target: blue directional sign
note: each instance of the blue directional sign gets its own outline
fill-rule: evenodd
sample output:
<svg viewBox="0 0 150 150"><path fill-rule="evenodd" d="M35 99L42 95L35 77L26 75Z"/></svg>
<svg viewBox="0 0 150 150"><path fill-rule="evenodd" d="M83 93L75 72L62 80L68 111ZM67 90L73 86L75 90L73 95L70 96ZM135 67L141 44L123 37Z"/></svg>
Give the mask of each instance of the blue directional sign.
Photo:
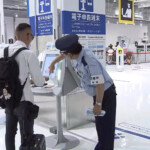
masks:
<svg viewBox="0 0 150 150"><path fill-rule="evenodd" d="M79 9L80 11L84 11L93 12L93 0L79 0Z"/></svg>
<svg viewBox="0 0 150 150"><path fill-rule="evenodd" d="M52 35L53 35L53 17L52 13L47 13L49 14L40 15L36 16L36 27L35 24L35 16L31 17L30 18L30 24L32 28L33 35L36 36Z"/></svg>
<svg viewBox="0 0 150 150"><path fill-rule="evenodd" d="M36 36L35 25L35 16L33 16L29 18L29 20L32 30L33 35Z"/></svg>
<svg viewBox="0 0 150 150"><path fill-rule="evenodd" d="M39 0L39 13L41 14L42 13L51 12L51 0Z"/></svg>
<svg viewBox="0 0 150 150"><path fill-rule="evenodd" d="M62 33L65 34L75 33L76 34L106 34L105 23L105 15L101 14L89 13L77 12L67 11L63 11L62 14Z"/></svg>
<svg viewBox="0 0 150 150"><path fill-rule="evenodd" d="M39 36L48 35L52 35L53 33L53 18L52 13L48 13L50 14L46 14L37 16L37 35Z"/></svg>

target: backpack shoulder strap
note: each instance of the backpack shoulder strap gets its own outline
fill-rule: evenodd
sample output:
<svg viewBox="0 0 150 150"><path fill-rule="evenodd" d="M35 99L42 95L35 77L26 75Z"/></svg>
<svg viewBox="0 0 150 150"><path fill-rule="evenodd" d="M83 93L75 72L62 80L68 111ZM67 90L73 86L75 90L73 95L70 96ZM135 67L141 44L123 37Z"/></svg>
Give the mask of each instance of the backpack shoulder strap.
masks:
<svg viewBox="0 0 150 150"><path fill-rule="evenodd" d="M87 62L85 60L84 56L83 56L81 61L85 67L87 64Z"/></svg>
<svg viewBox="0 0 150 150"><path fill-rule="evenodd" d="M8 47L5 47L4 50L4 58L7 59L8 57Z"/></svg>
<svg viewBox="0 0 150 150"><path fill-rule="evenodd" d="M24 47L23 47L19 49L11 56L11 58L15 58L20 52L28 48Z"/></svg>
<svg viewBox="0 0 150 150"><path fill-rule="evenodd" d="M22 89L24 89L24 87L27 81L28 77L27 77L23 85L22 84Z"/></svg>

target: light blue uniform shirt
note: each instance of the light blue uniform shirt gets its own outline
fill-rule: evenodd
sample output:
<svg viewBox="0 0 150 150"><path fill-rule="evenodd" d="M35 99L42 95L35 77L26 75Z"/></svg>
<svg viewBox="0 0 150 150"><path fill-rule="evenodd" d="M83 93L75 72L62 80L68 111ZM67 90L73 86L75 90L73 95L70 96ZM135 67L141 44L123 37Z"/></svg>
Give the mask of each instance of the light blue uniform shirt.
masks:
<svg viewBox="0 0 150 150"><path fill-rule="evenodd" d="M96 75L102 75L104 79L104 91L108 89L113 83L113 82L111 78L105 70L102 65L97 59L94 55L94 54L91 50L87 49L82 49L77 60L76 64L74 64L74 68L77 73L77 74L81 81L81 85L84 89L87 94L91 96L96 96L96 85L92 85L91 82L91 76ZM84 62L83 60L84 58Z"/></svg>

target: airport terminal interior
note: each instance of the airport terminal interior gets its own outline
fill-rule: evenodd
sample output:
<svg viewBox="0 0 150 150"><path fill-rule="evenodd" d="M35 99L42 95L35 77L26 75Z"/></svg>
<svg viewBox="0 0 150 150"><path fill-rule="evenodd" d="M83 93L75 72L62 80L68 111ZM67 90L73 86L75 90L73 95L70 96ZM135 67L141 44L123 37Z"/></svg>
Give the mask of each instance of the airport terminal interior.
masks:
<svg viewBox="0 0 150 150"><path fill-rule="evenodd" d="M105 21L106 32L104 36L90 35L89 44L84 38L83 34L79 33L79 36L84 46L89 46L97 58L103 65L113 80L116 87L117 99L116 120L114 141L114 150L150 150L150 92L149 88L150 82L149 78L150 74L150 0L126 0L130 2L133 1L134 9L134 23L130 20L126 22L119 23L119 3L122 0L100 0L105 9L106 20ZM60 53L54 46L55 40L60 36L46 35L38 35L33 41L30 48L33 49L39 60L42 74L50 78L49 79L45 87L31 87L34 94L35 104L40 107L38 118L35 119L34 132L36 134L44 134L46 141L46 150L94 150L98 140L95 125L95 116L87 113L87 110L93 108L93 101L92 97L88 96L81 87L79 87L80 82L75 73L70 62L68 61L60 61L55 67L54 73L49 76L49 72L48 68L53 59L57 57ZM0 51L4 46L14 43L14 29L20 22L33 23L28 14L28 10L33 8L28 4L36 4L31 2L28 0L4 0L3 2L5 26L5 30L0 32L1 36L4 32L5 38L0 38ZM6 150L5 145L5 110L0 108L0 150ZM16 137L16 150L19 150L20 142L20 138L19 125ZM68 139L68 143L60 140L64 137ZM60 12L60 0L57 0L57 4ZM38 0L39 4L46 3L44 0ZM116 41L120 43L120 48L116 47ZM63 148L68 145L72 144L72 148ZM81 0L84 7L87 0ZM64 34L68 31L66 26L63 30ZM66 4L69 0L61 0ZM69 8L64 6L62 10L66 10ZM47 0L47 2L54 2L53 0ZM93 5L94 0L90 1ZM99 0L95 0L97 4ZM58 31L54 31L59 35ZM121 44L125 45L121 48ZM75 1L81 1L79 0L72 0ZM41 34L41 30L38 34Z"/></svg>

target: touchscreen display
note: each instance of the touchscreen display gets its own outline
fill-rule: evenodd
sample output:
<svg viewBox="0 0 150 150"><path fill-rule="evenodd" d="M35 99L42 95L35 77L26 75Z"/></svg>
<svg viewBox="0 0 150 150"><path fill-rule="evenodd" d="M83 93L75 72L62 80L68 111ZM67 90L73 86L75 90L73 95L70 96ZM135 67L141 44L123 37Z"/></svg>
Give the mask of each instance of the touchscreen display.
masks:
<svg viewBox="0 0 150 150"><path fill-rule="evenodd" d="M55 68L54 73L50 74L49 73L49 67L51 63L58 55L59 54L46 54L45 59L43 66L43 70L42 71L43 76L45 76L51 78L55 78L57 68L57 64L55 64Z"/></svg>

